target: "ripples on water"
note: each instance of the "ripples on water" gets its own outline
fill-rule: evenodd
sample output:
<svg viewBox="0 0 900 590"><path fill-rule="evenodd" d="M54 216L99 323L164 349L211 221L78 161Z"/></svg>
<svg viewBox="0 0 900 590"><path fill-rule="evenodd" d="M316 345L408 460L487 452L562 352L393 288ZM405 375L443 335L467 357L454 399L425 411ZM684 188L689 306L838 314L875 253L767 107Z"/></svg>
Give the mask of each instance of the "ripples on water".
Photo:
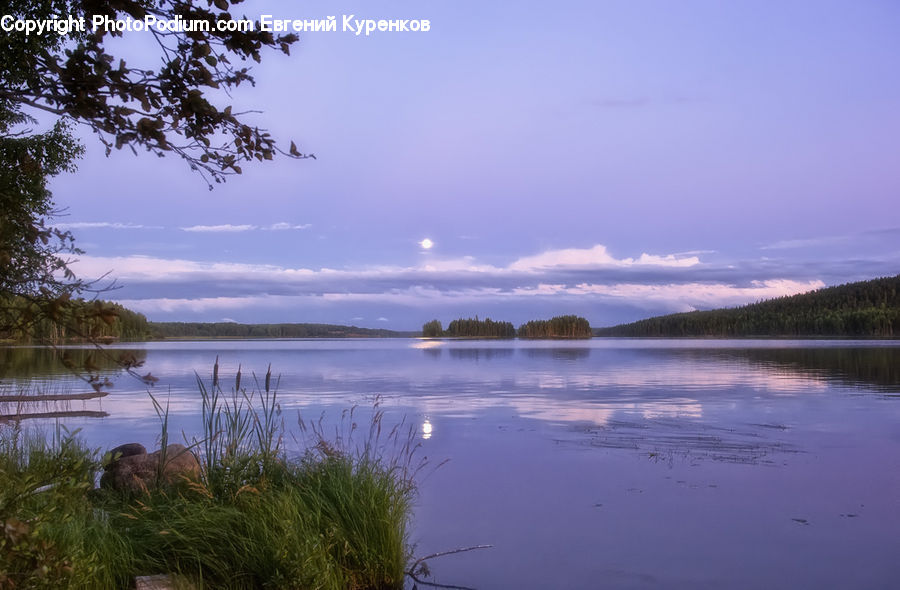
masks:
<svg viewBox="0 0 900 590"><path fill-rule="evenodd" d="M196 434L200 405L194 371L206 379L218 355L223 376L243 368L245 385L270 364L281 377L281 401L288 430L294 429L296 413L337 421L343 409L381 399L390 421L405 418L418 428L423 452L435 462L451 460L424 480L414 529L419 554L481 543L495 544L491 551L447 557L432 564L440 582L488 588L680 588L888 588L900 578L898 562L900 511L900 348L892 342L631 340L597 339L585 342L362 340L173 342L113 347L113 351L130 350L159 381L153 392L169 400L173 430ZM92 444L108 446L132 440L152 445L159 429L144 386L97 360L116 385L106 398L62 403L0 402L0 415L50 413L81 429ZM0 395L18 392L77 392L83 390L44 348L0 349ZM69 352L77 359L90 353L77 348Z"/></svg>

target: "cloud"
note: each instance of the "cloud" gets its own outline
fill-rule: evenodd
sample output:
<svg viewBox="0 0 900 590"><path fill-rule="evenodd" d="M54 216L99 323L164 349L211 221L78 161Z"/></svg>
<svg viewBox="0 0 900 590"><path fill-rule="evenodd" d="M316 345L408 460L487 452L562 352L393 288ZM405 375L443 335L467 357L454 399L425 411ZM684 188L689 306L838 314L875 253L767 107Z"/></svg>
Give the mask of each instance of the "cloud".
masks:
<svg viewBox="0 0 900 590"><path fill-rule="evenodd" d="M285 222L279 222L264 226L248 224L235 225L231 224L211 225L199 225L180 227L181 231L200 233L241 232L258 230L267 231L302 230L310 228L312 224L293 224ZM56 228L65 230L74 229L92 229L96 228L115 229L166 229L166 226L154 225L147 225L128 222L85 221L53 224Z"/></svg>
<svg viewBox="0 0 900 590"><path fill-rule="evenodd" d="M180 230L188 232L213 233L242 232L259 230L268 231L302 230L311 227L311 224L292 224L284 222L279 222L264 226L245 224L235 225L231 224L211 225L197 225L186 227L181 227Z"/></svg>
<svg viewBox="0 0 900 590"><path fill-rule="evenodd" d="M270 305L274 302L268 297L216 297L124 299L117 300L122 304L131 309L145 314L182 312L203 313L210 311L232 310L261 305Z"/></svg>
<svg viewBox="0 0 900 590"><path fill-rule="evenodd" d="M886 228L888 229L874 230L851 234L832 235L782 240L759 247L763 250L778 250L808 248L819 248L827 246L860 246L862 241L880 241L886 238L895 240L900 234L900 228Z"/></svg>
<svg viewBox="0 0 900 590"><path fill-rule="evenodd" d="M168 297L118 300L125 306L145 314L164 313L202 313L257 308L289 310L372 304L400 306L408 308L442 306L453 308L472 305L525 303L543 300L550 304L559 305L563 300L580 301L585 305L595 305L601 303L626 303L631 306L673 312L745 304L759 300L805 292L824 287L823 281L795 281L782 279L755 282L747 286L718 283L694 283L655 285L624 283L608 284L584 284L573 286L542 284L536 287L508 290L493 288L463 288L442 290L415 286L378 292L311 293L291 295L264 294L226 297ZM375 321L388 322L388 318L380 316ZM357 315L353 321L363 319Z"/></svg>
<svg viewBox="0 0 900 590"><path fill-rule="evenodd" d="M756 280L745 286L721 283L700 283L696 282L663 284L659 285L627 283L607 284L580 284L573 287L567 287L559 285L541 285L538 289L518 291L519 294L546 294L579 296L590 295L634 301L672 306L681 311L691 311L698 308L708 308L739 305L766 299L793 295L826 287L822 280L799 281L788 279L773 279L760 281Z"/></svg>
<svg viewBox="0 0 900 590"><path fill-rule="evenodd" d="M70 222L64 223L54 224L54 227L65 230L72 229L102 228L115 229L163 229L162 226L150 226L126 222Z"/></svg>
<svg viewBox="0 0 900 590"><path fill-rule="evenodd" d="M847 242L851 239L851 236L829 236L823 237L800 239L783 240L763 246L759 249L766 250L774 250L791 249L819 247L829 245L834 245Z"/></svg>
<svg viewBox="0 0 900 590"><path fill-rule="evenodd" d="M294 225L287 223L281 222L279 223L275 223L269 226L260 228L260 229L273 231L294 230L299 230L308 229L312 224L298 224Z"/></svg>
<svg viewBox="0 0 900 590"><path fill-rule="evenodd" d="M223 232L243 232L258 229L258 226L246 224L241 225L223 224L221 225L197 225L186 227L181 227L180 229L187 232L216 233Z"/></svg>
<svg viewBox="0 0 900 590"><path fill-rule="evenodd" d="M512 270L530 271L562 267L617 267L646 266L691 267L700 263L699 257L695 256L678 257L672 254L662 256L643 253L636 259L632 258L617 259L608 253L606 246L596 245L588 249L570 249L552 250L533 256L523 257L513 262L509 267Z"/></svg>
<svg viewBox="0 0 900 590"><path fill-rule="evenodd" d="M586 249L560 249L518 258L505 265L484 264L473 257L437 258L409 266L385 265L354 268L294 268L275 265L169 259L147 256L83 257L72 266L77 275L89 279L110 272L123 288L110 294L127 306L145 313L179 314L184 320L202 313L232 316L246 309L266 310L269 318L305 310L340 309L340 317L402 317L401 307L412 310L445 309L453 313L472 313L493 305L493 309L510 310L519 309L586 310L618 309L647 310L657 313L737 305L808 291L832 284L886 274L898 259L859 259L832 261L733 260L722 263L703 262L698 255L653 254L616 258L602 244Z"/></svg>

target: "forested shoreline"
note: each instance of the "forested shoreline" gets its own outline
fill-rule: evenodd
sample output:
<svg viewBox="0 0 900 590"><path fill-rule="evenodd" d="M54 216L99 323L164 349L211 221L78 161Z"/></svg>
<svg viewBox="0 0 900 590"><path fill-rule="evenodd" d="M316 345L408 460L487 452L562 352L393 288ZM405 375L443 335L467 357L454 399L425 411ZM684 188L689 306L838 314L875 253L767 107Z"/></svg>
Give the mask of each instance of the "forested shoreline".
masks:
<svg viewBox="0 0 900 590"><path fill-rule="evenodd" d="M232 322L150 322L144 315L109 301L70 300L59 306L58 318L48 314L38 303L22 298L5 303L8 308L15 308L21 319L16 326L0 334L0 341L19 344L91 341L98 342L178 339L355 338L427 337L509 339L580 339L594 336L615 337L775 337L896 338L900 329L900 275L824 288L813 292L773 299L739 307L671 314L606 328L591 328L586 318L574 315L557 316L547 320L532 320L516 328L511 322L474 318L453 319L445 329L438 319L423 324L421 333L328 324L307 323L244 324Z"/></svg>
<svg viewBox="0 0 900 590"><path fill-rule="evenodd" d="M404 332L339 325L310 323L244 324L233 322L151 322L143 315L114 302L102 301L71 300L60 306L57 318L38 312L36 303L21 299L6 306L15 306L22 320L16 327L0 333L0 342L20 344L165 340L170 339L202 339L231 338L235 339L276 338L381 338L418 336L417 332Z"/></svg>
<svg viewBox="0 0 900 590"><path fill-rule="evenodd" d="M382 329L374 329L340 325L307 323L247 324L228 322L205 323L199 322L149 322L150 339L218 338L252 339L257 338L384 338L409 336L415 334Z"/></svg>
<svg viewBox="0 0 900 590"><path fill-rule="evenodd" d="M628 337L824 337L855 338L896 338L900 332L900 275L819 289L812 292L777 298L739 307L672 314L650 318L627 324L593 330L595 336Z"/></svg>
<svg viewBox="0 0 900 590"><path fill-rule="evenodd" d="M13 343L105 342L119 340L147 340L151 335L150 324L144 315L133 311L119 304L107 301L97 300L72 299L56 302L37 301L22 297L6 298L2 305L8 315L16 316L16 320L0 331L0 340Z"/></svg>

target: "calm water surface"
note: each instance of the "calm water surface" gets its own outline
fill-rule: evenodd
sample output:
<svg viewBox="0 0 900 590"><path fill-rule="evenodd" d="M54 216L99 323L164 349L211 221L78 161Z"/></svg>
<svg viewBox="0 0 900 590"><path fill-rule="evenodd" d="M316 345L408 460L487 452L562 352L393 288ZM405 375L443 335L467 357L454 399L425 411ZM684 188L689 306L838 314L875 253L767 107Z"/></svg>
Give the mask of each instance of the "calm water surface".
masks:
<svg viewBox="0 0 900 590"><path fill-rule="evenodd" d="M296 414L338 422L343 409L356 405L367 408L379 397L388 424L406 419L414 428L431 465L449 461L423 475L413 529L417 555L479 544L495 547L432 560L436 582L484 588L899 588L900 579L900 345L891 342L727 341L598 339L581 343L396 340L355 340L170 342L120 346L146 361L143 369L160 378L153 393L169 401L171 429L198 434L200 405L194 370L207 379L218 354L223 376L243 367L245 384L252 371L262 377L269 362L280 377L281 402L288 430L296 432ZM79 427L93 446L109 446L132 440L153 445L159 425L143 385L110 371L116 386L107 398L67 404L0 404L0 413L81 412L61 420L71 428ZM29 382L46 391L80 391L45 349L0 349L0 382L8 393Z"/></svg>

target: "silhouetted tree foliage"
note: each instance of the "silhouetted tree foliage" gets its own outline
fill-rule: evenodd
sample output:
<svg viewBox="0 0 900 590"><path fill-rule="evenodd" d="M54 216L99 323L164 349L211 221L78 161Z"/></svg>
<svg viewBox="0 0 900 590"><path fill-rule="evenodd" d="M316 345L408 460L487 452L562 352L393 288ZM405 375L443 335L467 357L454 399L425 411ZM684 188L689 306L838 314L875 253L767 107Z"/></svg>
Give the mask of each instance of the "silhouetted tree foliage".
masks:
<svg viewBox="0 0 900 590"><path fill-rule="evenodd" d="M68 301L75 295L85 290L89 286L77 280L68 268L70 257L78 254L70 233L52 229L47 220L54 214L54 206L47 183L51 176L74 169L73 161L82 151L63 124L58 124L48 132L28 135L11 131L16 124L25 120L22 116L5 109L0 100L0 334L24 331L38 318L61 319Z"/></svg>
<svg viewBox="0 0 900 590"><path fill-rule="evenodd" d="M689 312L651 318L628 324L596 330L599 336L664 337L801 336L840 337L896 337L900 319L900 275L853 283L818 290L813 292L777 298L736 308Z"/></svg>
<svg viewBox="0 0 900 590"><path fill-rule="evenodd" d="M423 337L440 337L444 335L442 324L439 320L435 319L424 324L423 326L422 333Z"/></svg>
<svg viewBox="0 0 900 590"><path fill-rule="evenodd" d="M494 321L489 318L480 321L477 316L473 320L472 318L464 319L457 319L450 322L445 333L446 336L453 337L488 338L515 338L515 329L512 323L500 321Z"/></svg>
<svg viewBox="0 0 900 590"><path fill-rule="evenodd" d="M518 338L535 339L588 339L592 337L592 332L588 321L584 318L573 315L556 316L548 320L534 320L521 325L518 331Z"/></svg>
<svg viewBox="0 0 900 590"><path fill-rule="evenodd" d="M141 148L160 156L176 153L207 178L219 182L228 174L241 174L240 162L272 159L278 152L298 159L304 157L292 142L289 150L281 150L268 132L249 123L246 112L234 112L228 92L243 84L254 84L247 62L260 62L264 51L271 48L289 55L290 46L299 39L295 34L276 35L259 30L241 32L217 30L216 21L233 19L232 11L242 0L13 0L6 3L3 14L32 19L73 16L85 18L88 24L84 32L73 31L66 35L48 34L3 33L6 47L0 59L0 99L6 109L21 114L25 109L41 111L81 123L92 129L108 149ZM115 54L110 40L123 34L89 26L94 14L116 19L143 19L149 15L162 20L207 21L211 31L161 31L153 27L138 34L153 36L157 52L140 55L141 63L131 64Z"/></svg>
<svg viewBox="0 0 900 590"><path fill-rule="evenodd" d="M117 329L110 318L121 309L99 303L86 304L78 298L86 292L106 290L76 279L68 266L77 253L70 233L53 229L51 219L57 212L46 182L54 175L72 171L82 149L70 132L70 124L82 124L94 132L109 152L113 149L145 150L160 157L175 153L201 174L209 186L240 172L244 162L271 160L278 154L297 159L314 156L300 153L293 141L283 150L266 130L250 123L249 112L237 112L230 103L232 90L254 82L247 64L259 62L267 49L288 53L298 37L293 34L277 35L259 30L220 32L214 22L233 19L232 11L242 0L7 0L0 12L18 19L84 18L88 26L62 35L52 31L43 33L3 32L4 49L0 54L0 337L43 339L91 338L124 328L131 320L126 317ZM174 31L151 28L138 34L154 41L154 50L124 56L130 47L116 39L124 34L90 26L94 14L114 20L141 19L149 15L161 20L204 21L210 23L208 32L195 27ZM49 132L35 132L38 112L45 123L48 115L58 119Z"/></svg>

